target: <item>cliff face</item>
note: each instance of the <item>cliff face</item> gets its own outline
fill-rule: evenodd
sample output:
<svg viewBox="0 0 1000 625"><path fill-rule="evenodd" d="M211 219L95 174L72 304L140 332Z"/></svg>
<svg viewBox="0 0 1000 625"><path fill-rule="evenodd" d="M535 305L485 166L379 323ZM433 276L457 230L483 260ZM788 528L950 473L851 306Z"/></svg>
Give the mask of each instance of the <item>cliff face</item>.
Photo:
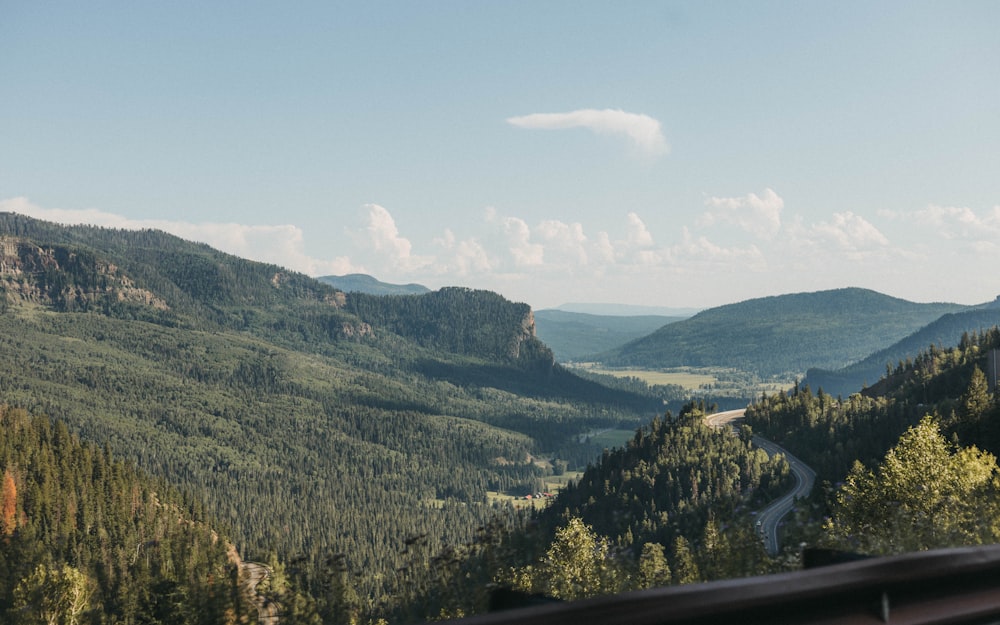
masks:
<svg viewBox="0 0 1000 625"><path fill-rule="evenodd" d="M0 237L0 286L8 303L23 301L54 307L59 310L84 310L96 303L105 301L134 303L161 310L168 310L167 303L149 290L140 288L114 264L100 260L90 253L59 246L39 246L29 241L15 237Z"/></svg>
<svg viewBox="0 0 1000 625"><path fill-rule="evenodd" d="M345 309L371 325L375 332L386 331L408 338L423 346L455 353L474 356L497 362L516 363L521 367L538 365L549 366L554 362L553 354L536 338L534 316L528 304L510 302L494 292L458 287L447 287L422 295L392 296L377 296L361 293L348 293Z"/></svg>

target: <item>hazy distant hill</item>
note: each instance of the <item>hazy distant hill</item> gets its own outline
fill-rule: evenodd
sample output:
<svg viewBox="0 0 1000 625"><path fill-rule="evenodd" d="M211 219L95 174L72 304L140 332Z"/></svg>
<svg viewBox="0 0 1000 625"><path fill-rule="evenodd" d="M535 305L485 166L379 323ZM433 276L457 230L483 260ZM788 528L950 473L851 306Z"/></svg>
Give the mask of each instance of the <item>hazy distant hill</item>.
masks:
<svg viewBox="0 0 1000 625"><path fill-rule="evenodd" d="M759 298L706 310L691 318L665 326L652 334L601 355L600 361L613 366L672 367L677 366L728 366L764 375L789 374L800 375L812 367L834 368L847 365L898 341L947 313L965 311L969 306L945 303L915 303L859 288L833 290Z"/></svg>
<svg viewBox="0 0 1000 625"><path fill-rule="evenodd" d="M845 395L861 390L863 386L873 383L886 374L886 364L896 367L898 363L914 357L931 346L948 347L958 345L963 333L979 332L1000 324L1000 306L994 304L960 312L946 314L898 342L869 356L865 359L837 370L810 369L804 381L814 390L822 389L832 395Z"/></svg>
<svg viewBox="0 0 1000 625"><path fill-rule="evenodd" d="M411 295L427 293L431 290L423 285L413 283L404 285L393 284L382 282L367 274L350 274L342 276L331 275L318 277L317 280L331 285L344 292L356 292L377 295Z"/></svg>
<svg viewBox="0 0 1000 625"><path fill-rule="evenodd" d="M697 308L681 307L653 306L615 303L566 303L555 307L555 310L605 316L660 316L685 318L692 316L701 310Z"/></svg>
<svg viewBox="0 0 1000 625"><path fill-rule="evenodd" d="M685 318L657 315L623 316L586 314L555 309L547 309L534 312L538 338L551 348L557 360L561 362L568 362L618 347L627 342L646 335L669 323L679 321Z"/></svg>

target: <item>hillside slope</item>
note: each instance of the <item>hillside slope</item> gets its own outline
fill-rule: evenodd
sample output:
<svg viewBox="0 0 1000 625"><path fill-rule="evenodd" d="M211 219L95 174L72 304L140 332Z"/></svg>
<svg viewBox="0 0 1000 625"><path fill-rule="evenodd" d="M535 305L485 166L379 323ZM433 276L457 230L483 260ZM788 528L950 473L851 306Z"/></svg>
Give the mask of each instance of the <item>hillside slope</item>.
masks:
<svg viewBox="0 0 1000 625"><path fill-rule="evenodd" d="M254 611L238 590L238 557L210 526L169 488L154 481L95 446L86 444L71 436L63 424L0 405L0 593L0 623L71 622L129 622L187 624L239 622Z"/></svg>
<svg viewBox="0 0 1000 625"><path fill-rule="evenodd" d="M899 340L947 313L965 310L966 306L944 303L918 304L859 288L833 290L759 298L706 310L689 319L668 325L647 336L599 356L600 361L612 366L639 366L657 368L684 366L719 366L732 367L764 375L800 375L812 367L831 368L845 366Z"/></svg>
<svg viewBox="0 0 1000 625"><path fill-rule="evenodd" d="M530 492L542 473L533 456L553 450L579 464L596 453L576 442L576 433L648 417L650 400L583 381L553 364L551 353L531 334L530 310L485 292L457 289L427 296L401 314L391 299L350 296L302 275L275 266L247 261L158 232L59 226L8 214L0 216L0 400L59 418L83 438L105 444L155 475L166 476L202 501L209 512L230 526L240 551L253 559L274 549L283 557L300 556L317 567L331 554L345 554L352 570L362 571L361 590L377 594L391 585L408 537L425 536L430 548L466 541L476 527L496 513L486 491ZM469 319L468 332L458 332L459 319Z"/></svg>
<svg viewBox="0 0 1000 625"><path fill-rule="evenodd" d="M809 369L804 382L814 389L822 388L825 392L835 395L846 395L861 390L865 385L873 383L886 373L886 365L894 367L899 363L915 357L931 345L944 346L957 345L964 334L978 332L1000 324L1000 306L990 305L981 308L946 314L893 345L879 351L858 362L837 370Z"/></svg>

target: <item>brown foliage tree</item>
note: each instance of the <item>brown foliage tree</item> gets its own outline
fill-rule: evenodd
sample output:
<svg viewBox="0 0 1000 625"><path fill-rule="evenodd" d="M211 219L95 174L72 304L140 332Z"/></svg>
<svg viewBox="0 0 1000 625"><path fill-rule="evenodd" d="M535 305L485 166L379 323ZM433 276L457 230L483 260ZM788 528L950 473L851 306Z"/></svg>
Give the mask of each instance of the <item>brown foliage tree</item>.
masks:
<svg viewBox="0 0 1000 625"><path fill-rule="evenodd" d="M2 488L0 488L0 532L6 536L10 536L16 527L17 497L17 490L13 475L9 469L4 471Z"/></svg>

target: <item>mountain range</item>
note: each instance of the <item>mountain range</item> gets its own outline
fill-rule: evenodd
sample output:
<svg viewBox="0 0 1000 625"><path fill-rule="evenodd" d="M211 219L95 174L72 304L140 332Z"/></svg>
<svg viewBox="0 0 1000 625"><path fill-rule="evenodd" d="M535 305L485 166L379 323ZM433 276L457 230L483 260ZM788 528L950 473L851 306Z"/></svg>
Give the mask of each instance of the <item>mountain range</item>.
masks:
<svg viewBox="0 0 1000 625"><path fill-rule="evenodd" d="M646 548L641 541L687 540L716 526L715 514L748 514L746 505L783 484L785 469L748 447L748 439L721 439L698 425L708 406L688 404L676 419L665 413L664 399L636 381L615 385L573 375L539 335L551 336L560 349L597 350L628 332L646 334L603 352L607 365L655 367L690 365L732 366L770 376L808 371L807 384L847 389L853 419L865 401L854 379L890 373L878 391L902 393L898 412L864 425L869 446L861 449L855 425L796 430L785 421L757 423L810 452L831 479L863 451L865 461L885 451L928 398L946 407L958 405L985 347L994 345L999 305L919 304L856 288L761 298L702 311L690 318L601 316L563 311L538 311L487 291L454 287L414 295L350 292L277 266L249 261L162 233L52 224L12 214L0 214L0 402L45 417L30 428L44 432L49 417L105 456L93 466L111 466L112 455L151 474L192 517L221 528L243 558L266 559L317 600L312 613L324 614L356 591L377 614L442 595L416 580L450 552L448 564L468 565L455 549L481 539L476 528L501 528L510 541L537 544L545 535L521 536L526 518L505 502L545 489L544 479L567 469L592 467L543 521L548 533L568 515L582 514L628 549ZM43 488L45 478L5 465L0 530L55 522L71 556L81 540L97 555L104 545L78 534L68 513L39 512L11 493ZM634 430L654 420L626 446L645 454L603 451L590 434L615 429ZM954 424L956 435L995 444L1000 437L977 421ZM1 605L9 607L21 572L0 565ZM752 532L733 536L732 556L755 541ZM136 486L135 503L155 507L149 486ZM212 565L232 576L232 564L214 552ZM809 402L817 410L831 410L828 393ZM774 406L807 404L780 393ZM22 464L28 456L7 445L7 456ZM659 510L641 505L652 488ZM940 342L959 351L923 351ZM192 576L208 566L191 557ZM102 580L103 592L115 594L113 580ZM527 547L511 552L522 560L533 553ZM121 500L115 513L128 515L128 500ZM421 616L442 614L437 604ZM752 567L766 562L755 551ZM467 569L462 580L480 580Z"/></svg>
<svg viewBox="0 0 1000 625"><path fill-rule="evenodd" d="M601 315L567 311L558 309L543 309L534 313L538 337L552 350L557 360L561 362L567 362L585 359L598 353L613 349L633 340L643 337L670 323L682 320L684 316L672 317L660 315Z"/></svg>

